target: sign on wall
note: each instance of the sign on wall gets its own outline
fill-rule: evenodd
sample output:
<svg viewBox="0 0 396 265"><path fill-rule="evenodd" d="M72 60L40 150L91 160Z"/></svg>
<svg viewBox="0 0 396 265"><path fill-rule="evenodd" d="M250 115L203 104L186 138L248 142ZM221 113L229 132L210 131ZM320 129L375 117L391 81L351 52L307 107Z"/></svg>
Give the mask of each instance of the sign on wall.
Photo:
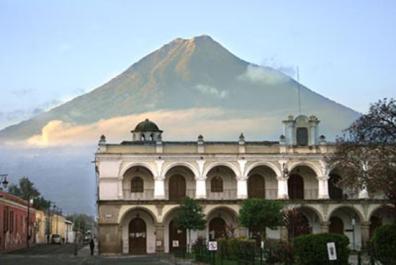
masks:
<svg viewBox="0 0 396 265"><path fill-rule="evenodd" d="M329 260L337 260L336 247L334 242L328 242L327 244L327 248L328 256Z"/></svg>
<svg viewBox="0 0 396 265"><path fill-rule="evenodd" d="M177 240L173 240L172 243L172 247L179 247L179 241Z"/></svg>
<svg viewBox="0 0 396 265"><path fill-rule="evenodd" d="M217 251L217 241L209 241L208 244L208 250L211 251Z"/></svg>

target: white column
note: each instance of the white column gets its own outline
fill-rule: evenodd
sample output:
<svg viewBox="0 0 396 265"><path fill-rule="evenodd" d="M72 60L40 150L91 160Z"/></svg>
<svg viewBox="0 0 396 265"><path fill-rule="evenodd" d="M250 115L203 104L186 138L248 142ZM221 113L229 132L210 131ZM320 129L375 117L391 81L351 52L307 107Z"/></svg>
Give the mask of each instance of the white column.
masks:
<svg viewBox="0 0 396 265"><path fill-rule="evenodd" d="M117 184L118 192L118 198L121 199L123 198L123 188L122 181L123 183L123 178L118 178Z"/></svg>
<svg viewBox="0 0 396 265"><path fill-rule="evenodd" d="M200 179L196 179L196 198L198 199L202 199L206 198L206 180L203 178L198 178Z"/></svg>
<svg viewBox="0 0 396 265"><path fill-rule="evenodd" d="M238 178L237 181L237 198L240 199L246 199L247 197L247 179L245 178Z"/></svg>
<svg viewBox="0 0 396 265"><path fill-rule="evenodd" d="M155 178L154 185L154 199L165 199L165 187L164 178Z"/></svg>
<svg viewBox="0 0 396 265"><path fill-rule="evenodd" d="M328 185L328 181L329 177L327 176L322 176L318 177L318 199L329 199Z"/></svg>
<svg viewBox="0 0 396 265"><path fill-rule="evenodd" d="M288 199L288 187L287 178L281 177L283 176L279 176L277 177L278 183L278 193L277 195L278 199Z"/></svg>

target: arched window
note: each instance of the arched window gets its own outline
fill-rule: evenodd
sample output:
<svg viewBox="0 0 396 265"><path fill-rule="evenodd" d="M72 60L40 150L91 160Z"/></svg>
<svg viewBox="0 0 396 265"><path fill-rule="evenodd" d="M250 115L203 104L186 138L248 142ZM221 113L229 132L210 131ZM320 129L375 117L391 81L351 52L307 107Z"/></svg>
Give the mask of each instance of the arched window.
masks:
<svg viewBox="0 0 396 265"><path fill-rule="evenodd" d="M142 178L140 177L133 177L131 181L131 192L138 193L140 193L144 191L144 182Z"/></svg>
<svg viewBox="0 0 396 265"><path fill-rule="evenodd" d="M223 192L223 181L221 177L217 176L216 176L212 178L211 183L211 192Z"/></svg>

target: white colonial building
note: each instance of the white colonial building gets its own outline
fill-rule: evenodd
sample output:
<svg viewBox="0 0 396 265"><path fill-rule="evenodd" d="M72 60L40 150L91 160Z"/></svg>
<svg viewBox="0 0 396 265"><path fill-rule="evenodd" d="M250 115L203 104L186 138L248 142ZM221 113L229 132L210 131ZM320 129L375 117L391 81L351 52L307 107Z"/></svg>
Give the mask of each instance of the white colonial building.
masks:
<svg viewBox="0 0 396 265"><path fill-rule="evenodd" d="M178 241L179 248L186 245L187 235L185 231L178 229L173 221L181 199L187 196L197 199L202 206L207 220L206 230L192 232L192 241L199 236L207 239L211 238L249 236L249 231L238 224L238 213L242 202L247 198L255 197L276 200L284 200L286 207L299 209L312 233L329 232L342 233L349 237L352 247L357 249L365 245L373 229L382 223L391 222L383 198L368 198L367 190L353 195L333 185L341 177L343 173L328 167L324 158L334 150L334 146L326 142L325 137L319 135L319 120L314 116L309 117L301 115L296 118L291 116L283 122L284 132L279 141L246 141L242 133L236 142L207 142L199 135L197 141L185 142L170 142L162 140L162 132L155 123L148 120L139 123L132 132L131 141L125 141L119 144L109 144L102 135L96 155L96 166L98 182L99 249L102 254L122 253L127 254L139 254L172 251ZM288 230L285 226L274 230L268 230L268 237L287 239Z"/></svg>

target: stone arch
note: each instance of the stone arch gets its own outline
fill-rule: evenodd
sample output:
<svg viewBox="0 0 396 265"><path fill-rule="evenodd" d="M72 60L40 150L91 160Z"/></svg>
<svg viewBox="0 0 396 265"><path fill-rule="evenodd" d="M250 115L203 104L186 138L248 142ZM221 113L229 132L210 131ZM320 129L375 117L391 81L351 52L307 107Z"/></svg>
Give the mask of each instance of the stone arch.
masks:
<svg viewBox="0 0 396 265"><path fill-rule="evenodd" d="M137 218L142 219L146 227L144 232L139 236L143 236L145 239L145 253L155 253L155 243L156 239L155 230L156 220L155 216L151 210L147 208L142 206L143 207L131 207L124 211L122 215L120 215L119 220L121 235L122 249L122 253L126 254L130 253L130 222Z"/></svg>
<svg viewBox="0 0 396 265"><path fill-rule="evenodd" d="M118 218L118 223L121 223L128 214L129 213L134 211L138 211L140 210L146 212L152 219L154 223L158 223L157 222L156 214L153 211L153 210L145 206L132 206L119 211L120 212Z"/></svg>
<svg viewBox="0 0 396 265"><path fill-rule="evenodd" d="M328 219L325 221L330 221L331 216L338 210L344 208L353 210L353 211L359 219L360 222L362 222L366 221L364 214L361 210L357 208L352 205L340 205L338 206L337 206L330 211L329 211L326 219Z"/></svg>
<svg viewBox="0 0 396 265"><path fill-rule="evenodd" d="M382 204L379 204L381 205L378 205L374 207L370 210L369 211L367 217L368 215L367 220L371 220L369 219L376 213L381 210L386 210L395 211L395 209L390 205L384 204L386 205Z"/></svg>
<svg viewBox="0 0 396 265"><path fill-rule="evenodd" d="M222 219L224 222L224 228L219 230L223 230L222 234L227 237L234 237L239 235L238 227L239 229L238 220L238 214L233 208L223 205L225 206L218 206L214 207L207 212L206 217L207 222L206 227L206 236L209 240L209 238L215 236L211 234L215 231L210 231L210 227L212 220L217 219Z"/></svg>
<svg viewBox="0 0 396 265"><path fill-rule="evenodd" d="M224 206L226 205L222 206L217 206L211 209L206 213L205 214L206 218L209 218L212 214L216 212L216 211L223 210L227 211L233 214L235 218L237 218L239 214L236 210L228 206Z"/></svg>
<svg viewBox="0 0 396 265"><path fill-rule="evenodd" d="M175 162L165 165L161 173L161 175L164 179L171 169L178 167L183 167L189 169L193 174L196 180L196 178L200 176L198 169L193 163L185 162Z"/></svg>
<svg viewBox="0 0 396 265"><path fill-rule="evenodd" d="M297 162L292 162L289 166L289 172L293 171L296 168L300 166L305 166L309 168L315 173L317 178L324 175L325 172L322 172L321 168L316 165L312 162L308 161L295 161Z"/></svg>
<svg viewBox="0 0 396 265"><path fill-rule="evenodd" d="M126 199L133 200L152 199L154 194L154 176L150 170L150 169L144 166L140 165L135 165L128 168L125 172L122 177L122 190L123 198ZM137 179L137 177L141 178L143 191L138 192L132 189L132 181Z"/></svg>
<svg viewBox="0 0 396 265"><path fill-rule="evenodd" d="M132 168L135 167L142 167L146 169L150 172L153 177L153 179L156 175L156 171L149 163L141 162L130 162L125 165L121 166L120 172L119 173L119 177L121 177L123 178L126 172Z"/></svg>
<svg viewBox="0 0 396 265"><path fill-rule="evenodd" d="M218 166L223 166L228 168L232 170L235 175L236 179L239 175L240 177L240 172L237 166L236 166L230 162L210 162L205 168L202 176L205 178L206 178L208 173L214 168Z"/></svg>
<svg viewBox="0 0 396 265"><path fill-rule="evenodd" d="M251 171L258 167L262 166L270 168L275 174L277 176L281 176L282 174L281 170L275 163L271 162L262 161L258 161L251 164L246 168L246 174L244 175L248 176Z"/></svg>
<svg viewBox="0 0 396 265"><path fill-rule="evenodd" d="M306 205L302 205L298 206L292 207L292 209L301 209L303 211L305 210L314 213L319 220L319 222L324 222L325 218L323 213L318 209L312 206Z"/></svg>

